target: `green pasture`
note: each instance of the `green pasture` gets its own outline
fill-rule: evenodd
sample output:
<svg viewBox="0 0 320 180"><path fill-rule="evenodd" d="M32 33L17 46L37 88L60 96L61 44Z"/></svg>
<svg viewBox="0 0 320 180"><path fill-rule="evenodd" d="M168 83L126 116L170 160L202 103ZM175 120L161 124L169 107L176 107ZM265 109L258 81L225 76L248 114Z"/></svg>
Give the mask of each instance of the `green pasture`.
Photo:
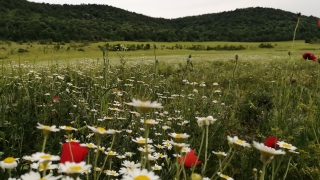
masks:
<svg viewBox="0 0 320 180"><path fill-rule="evenodd" d="M155 165L161 165L163 169L154 173L164 180L189 180L193 172L213 180L221 179L216 172L221 172L237 180L289 180L320 179L320 127L320 63L302 60L301 54L309 50L319 57L320 53L320 45L306 44L302 41L295 41L292 46L292 42L273 42L274 48L258 48L260 43L195 42L155 43L157 47L181 45L188 46L194 44L214 46L228 44L249 46L246 50L232 51L200 51L181 49L156 49L132 51L110 51L106 53L106 61L103 60L103 52L97 47L106 43L90 43L83 47L84 51L78 51L82 43L76 43L77 47L66 50L71 44L66 44L59 50L55 50L52 45L42 45L35 43L27 43L19 44L12 42L10 46L2 41L0 45L2 55L9 53L8 57L1 59L0 72L0 162L7 157L20 158L18 166L10 172L14 178L30 171L30 163L21 157L43 151L55 155L61 155L61 144L71 137L83 143L93 143L122 155L129 151L135 154L131 157L126 157L126 160L142 163L142 167L149 170ZM154 148L156 152L168 155L167 158L148 162L144 159L145 155L137 150L141 146L131 140L140 136L151 138L154 146L172 140L186 143L190 149L194 150L201 163L193 169L178 163L174 154L186 155L178 148ZM299 154L291 154L286 150L286 155L276 155L271 162L263 165L260 152L256 148L240 147L228 144L227 136L238 138L251 144L255 141L263 143L269 136L276 136L280 141L284 141L296 147ZM121 176L115 177L100 173L110 169L119 172L123 159L107 156L102 152L90 149L85 161L90 164L103 170L81 175L81 179L91 180L120 179ZM78 130L66 137L63 131L49 133L47 141L41 130L36 128L37 123L50 126L72 126ZM162 104L163 109L154 109L147 113L140 111L136 108L128 105L134 99L156 101ZM101 136L89 136L92 132L88 126L119 130L118 134ZM197 118L211 116L218 120L206 127L198 127ZM191 136L184 140L171 138L168 133L185 133ZM220 161L211 151L222 151L230 154ZM116 44L145 43L155 44L152 42L108 42L112 45ZM9 172L0 170L0 177L5 180L9 179ZM154 119L158 124L147 126L145 119ZM16 53L20 49L27 49L28 52ZM56 169L51 172L56 176L60 173ZM190 53L192 57L188 65L187 58ZM162 126L167 126L171 129L164 130Z"/></svg>
<svg viewBox="0 0 320 180"><path fill-rule="evenodd" d="M156 54L158 59L166 61L176 57L174 56L180 56L183 60L187 55L192 54L197 59L220 59L220 56L229 59L236 54L251 55L253 56L258 55L264 57L269 54L277 56L286 54L290 51L294 57L299 57L304 51L310 51L316 54L320 54L320 44L308 44L303 41L295 41L293 44L291 41L285 42L268 42L274 46L274 48L260 48L258 47L260 43L238 42L137 42L118 41L114 42L107 42L110 46L114 46L118 44L126 46L132 44L138 45L139 44L150 44L152 49L146 50L127 51L125 52L127 60L148 59L154 59L154 52L153 45L157 45ZM102 50L98 47L105 45L105 42L93 43L68 43L61 45L58 50L54 48L58 43L48 44L44 45L37 42L19 43L12 42L8 43L2 41L0 44L0 59L3 63L12 62L12 61L24 63L26 61L30 63L34 63L42 61L51 61L68 62L74 60L82 60L86 58L95 60L102 59ZM213 46L222 45L220 46L229 45L236 45L234 46L242 45L248 47L244 50L235 51L231 50L191 50L185 49L193 45ZM111 60L115 60L119 56L119 52L115 51L108 51L107 55ZM167 47L173 47L177 45L181 45L183 49L167 49ZM27 52L19 52L19 49L27 50ZM80 47L83 51L79 51Z"/></svg>

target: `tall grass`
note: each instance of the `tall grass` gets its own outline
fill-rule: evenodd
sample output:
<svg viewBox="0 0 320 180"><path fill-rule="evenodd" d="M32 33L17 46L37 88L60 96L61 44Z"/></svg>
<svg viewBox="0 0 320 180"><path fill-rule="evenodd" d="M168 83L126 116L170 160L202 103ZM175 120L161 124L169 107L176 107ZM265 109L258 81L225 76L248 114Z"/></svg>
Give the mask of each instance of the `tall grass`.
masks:
<svg viewBox="0 0 320 180"><path fill-rule="evenodd" d="M286 179L319 179L318 167L319 163L319 103L319 67L317 63L303 61L285 56L278 58L266 55L264 61L247 60L239 55L236 72L233 59L209 61L210 60L193 61L193 69L186 68L186 62L175 62L153 61L142 60L118 64L106 61L108 57L105 53L104 63L89 59L66 65L60 65L58 61L48 66L12 63L2 67L2 76L0 80L0 128L2 158L9 156L20 157L40 151L44 136L35 128L38 123L57 126L70 125L78 129L72 136L81 142L95 142L93 138L85 137L91 132L86 125L122 130L120 134L113 136L106 136L101 139L101 146L108 148L115 142L111 149L121 155L128 151L136 153L130 160L141 161L137 146L131 139L144 135L140 121L144 119L154 119L160 124L150 127L149 138L153 139L155 146L170 138L167 133L173 132L190 134L186 141L199 157L204 166L204 159L208 158L205 169L198 165L193 171L210 178L219 167L219 160L211 151L229 151L227 136L236 136L250 143L254 141L262 142L269 136L275 136L298 147L300 154L292 158ZM254 179L254 168L261 169L262 165L259 160L259 152L252 147L235 151L235 155L223 172L236 179ZM158 149L161 153L168 154L168 158L155 161L150 164L163 164L162 170L155 173L163 179L173 179L176 175L174 151L167 149ZM160 102L164 106L163 110L153 110L144 117L133 108L127 105L133 98ZM204 130L198 126L195 118L210 116L219 119L208 127L207 147L203 147L201 154L197 154ZM61 144L65 139L63 133L50 133L44 152L58 155L61 151ZM28 163L22 160L12 175L16 177L28 171ZM122 160L108 158L106 169L119 170ZM276 179L281 179L287 170L288 158L283 158ZM266 179L271 179L272 168L270 164L266 169ZM105 164L103 157L96 160L99 167ZM186 178L191 176L191 169L185 169ZM0 177L7 177L7 173L0 171ZM172 129L165 131L161 127L166 125ZM91 160L96 155L90 149ZM273 160L279 165L280 158ZM54 97L59 97L59 101L53 101ZM121 55L121 63L125 60ZM207 86L200 86L201 82ZM104 174L98 177L104 178Z"/></svg>

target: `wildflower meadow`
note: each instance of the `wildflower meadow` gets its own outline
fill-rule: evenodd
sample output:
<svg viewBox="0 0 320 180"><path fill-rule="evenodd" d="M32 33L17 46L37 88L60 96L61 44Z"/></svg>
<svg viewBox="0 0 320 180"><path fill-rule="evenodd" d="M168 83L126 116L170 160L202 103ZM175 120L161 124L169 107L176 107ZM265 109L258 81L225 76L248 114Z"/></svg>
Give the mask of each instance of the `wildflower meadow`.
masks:
<svg viewBox="0 0 320 180"><path fill-rule="evenodd" d="M268 52L267 50L259 53L234 51L222 54L216 59L212 59L207 55L192 55L187 54L176 56L171 60L166 59L167 56L157 56L157 44L154 44L153 56L130 60L130 52L121 47L116 56L109 57L107 51L103 51L101 60L83 59L76 61L53 61L35 63L23 61L23 55L18 60L2 61L0 81L0 168L0 178L6 180L79 180L110 180L114 179L133 180L215 180L220 179L235 180L271 180L320 179L319 163L320 107L319 82L320 64L316 61L305 60L300 56L305 50L293 46L285 50ZM320 45L314 45L314 53L319 54Z"/></svg>

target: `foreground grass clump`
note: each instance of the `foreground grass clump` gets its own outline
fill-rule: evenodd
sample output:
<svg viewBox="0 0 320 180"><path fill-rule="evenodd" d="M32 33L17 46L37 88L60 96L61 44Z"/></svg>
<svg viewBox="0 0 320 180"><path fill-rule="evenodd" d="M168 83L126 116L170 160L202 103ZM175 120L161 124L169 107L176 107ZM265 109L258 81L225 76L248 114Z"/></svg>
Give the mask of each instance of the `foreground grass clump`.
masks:
<svg viewBox="0 0 320 180"><path fill-rule="evenodd" d="M0 177L20 177L31 169L41 172L42 177L55 176L60 179L63 172L72 178L79 177L83 179L130 179L146 177L150 179L202 179L259 179L319 179L318 167L319 163L319 108L320 101L317 84L319 83L319 64L307 61L301 61L284 57L260 61L242 60L240 56L235 69L235 60L213 61L204 60L193 63L193 67L188 67L183 63L170 63L147 61L140 61L108 66L107 70L100 63L89 60L70 65L35 66L26 64L12 64L2 67L0 83L0 124L1 144L0 149L3 153L1 157L1 167L8 170L0 172ZM269 136L274 137L271 145Z"/></svg>

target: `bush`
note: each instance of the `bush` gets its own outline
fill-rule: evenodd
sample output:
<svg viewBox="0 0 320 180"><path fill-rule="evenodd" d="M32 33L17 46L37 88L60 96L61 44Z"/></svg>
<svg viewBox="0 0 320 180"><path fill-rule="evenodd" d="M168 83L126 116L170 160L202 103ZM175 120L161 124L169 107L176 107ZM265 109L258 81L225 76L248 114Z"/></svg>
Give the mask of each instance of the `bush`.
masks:
<svg viewBox="0 0 320 180"><path fill-rule="evenodd" d="M257 47L262 48L274 48L274 46L270 43L262 43Z"/></svg>

